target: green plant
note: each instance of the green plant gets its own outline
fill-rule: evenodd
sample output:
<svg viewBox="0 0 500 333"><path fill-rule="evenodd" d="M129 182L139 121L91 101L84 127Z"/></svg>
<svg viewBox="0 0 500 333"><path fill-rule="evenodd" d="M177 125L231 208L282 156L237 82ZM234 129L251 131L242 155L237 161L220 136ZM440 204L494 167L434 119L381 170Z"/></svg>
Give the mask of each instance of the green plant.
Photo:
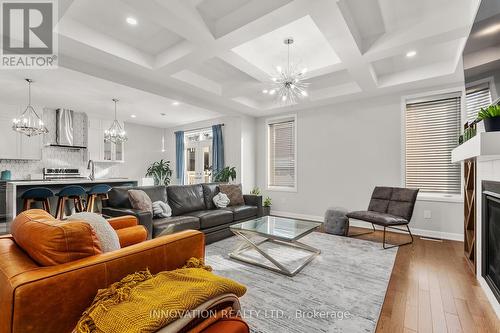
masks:
<svg viewBox="0 0 500 333"><path fill-rule="evenodd" d="M266 197L263 203L263 206L266 207L270 207L272 204L272 199L270 197Z"/></svg>
<svg viewBox="0 0 500 333"><path fill-rule="evenodd" d="M170 168L170 161L166 161L162 160L154 162L147 170L146 175L148 177L153 177L155 185L169 185L171 180L172 172Z"/></svg>
<svg viewBox="0 0 500 333"><path fill-rule="evenodd" d="M478 120L483 120L489 118L500 117L500 105L490 105L489 107L485 108L481 108L480 112L478 114Z"/></svg>
<svg viewBox="0 0 500 333"><path fill-rule="evenodd" d="M250 193L252 195L258 195L256 196L260 195L261 192L259 187L254 187Z"/></svg>
<svg viewBox="0 0 500 333"><path fill-rule="evenodd" d="M236 178L236 172L235 167L229 167L229 166L224 168L219 172L214 174L213 177L213 181L216 182L229 182L229 180L234 181Z"/></svg>

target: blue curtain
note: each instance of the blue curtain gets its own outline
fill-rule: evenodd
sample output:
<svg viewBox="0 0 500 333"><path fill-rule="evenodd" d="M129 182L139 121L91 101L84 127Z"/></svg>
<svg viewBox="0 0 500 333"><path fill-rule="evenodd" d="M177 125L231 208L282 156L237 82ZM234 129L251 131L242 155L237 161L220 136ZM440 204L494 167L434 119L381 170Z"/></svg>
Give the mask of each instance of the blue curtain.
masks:
<svg viewBox="0 0 500 333"><path fill-rule="evenodd" d="M175 133L176 139L176 174L179 184L184 184L184 175L185 169L184 162L185 164L184 153L184 133L183 131L179 131Z"/></svg>
<svg viewBox="0 0 500 333"><path fill-rule="evenodd" d="M222 124L212 126L213 137L212 146L212 156L213 174L220 172L224 167L224 147L222 131Z"/></svg>

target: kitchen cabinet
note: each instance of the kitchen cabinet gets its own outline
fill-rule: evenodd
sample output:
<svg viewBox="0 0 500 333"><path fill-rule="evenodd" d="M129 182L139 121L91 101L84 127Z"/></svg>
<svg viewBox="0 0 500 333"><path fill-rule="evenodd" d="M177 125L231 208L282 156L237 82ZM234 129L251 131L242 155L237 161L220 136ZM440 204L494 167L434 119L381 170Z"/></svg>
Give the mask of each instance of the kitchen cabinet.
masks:
<svg viewBox="0 0 500 333"><path fill-rule="evenodd" d="M17 105L11 107L5 107L0 114L0 133L2 133L2 140L0 140L0 159L21 160L41 160L42 154L42 145L43 135L28 137L25 135L12 130L12 120L20 115L20 109Z"/></svg>
<svg viewBox="0 0 500 333"><path fill-rule="evenodd" d="M116 144L104 141L104 131L110 127L113 121L91 117L89 117L88 144L89 158L97 162L124 162L124 143ZM124 123L120 123L123 127L124 127Z"/></svg>

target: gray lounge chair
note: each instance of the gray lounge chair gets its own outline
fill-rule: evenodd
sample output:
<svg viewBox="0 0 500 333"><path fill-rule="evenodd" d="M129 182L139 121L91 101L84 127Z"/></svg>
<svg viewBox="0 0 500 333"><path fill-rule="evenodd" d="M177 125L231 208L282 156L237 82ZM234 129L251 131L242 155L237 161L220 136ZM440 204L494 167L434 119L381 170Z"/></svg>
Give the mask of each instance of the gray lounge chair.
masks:
<svg viewBox="0 0 500 333"><path fill-rule="evenodd" d="M375 225L383 226L383 248L386 249L413 243L413 237L408 226L412 216L419 189L411 189L391 187L375 187L370 202L369 206L367 211L356 211L348 213L347 216L350 219L354 219L368 222L372 224L373 231L351 235L353 237L375 232ZM407 232L411 238L410 242L395 245L387 246L385 241L386 237L386 228ZM406 230L396 227L398 226L405 226Z"/></svg>

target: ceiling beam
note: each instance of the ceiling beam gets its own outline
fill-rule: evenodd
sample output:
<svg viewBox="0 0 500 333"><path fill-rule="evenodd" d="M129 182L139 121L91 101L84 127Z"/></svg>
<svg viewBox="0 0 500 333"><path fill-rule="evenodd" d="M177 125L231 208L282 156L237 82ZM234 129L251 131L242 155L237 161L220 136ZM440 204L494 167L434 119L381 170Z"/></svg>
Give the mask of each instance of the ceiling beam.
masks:
<svg viewBox="0 0 500 333"><path fill-rule="evenodd" d="M376 76L371 65L364 60L358 45L343 16L336 0L316 0L311 9L311 16L330 44L340 59L342 63L352 76L354 80L363 91L368 91L376 89Z"/></svg>
<svg viewBox="0 0 500 333"><path fill-rule="evenodd" d="M173 0L150 0L146 1L128 0L122 0L139 13L164 28L191 42L199 45L203 45L213 43L214 38L203 20L195 8L185 1Z"/></svg>
<svg viewBox="0 0 500 333"><path fill-rule="evenodd" d="M218 57L251 77L260 82L269 82L270 78L269 74L263 71L232 51L228 51L218 56Z"/></svg>

